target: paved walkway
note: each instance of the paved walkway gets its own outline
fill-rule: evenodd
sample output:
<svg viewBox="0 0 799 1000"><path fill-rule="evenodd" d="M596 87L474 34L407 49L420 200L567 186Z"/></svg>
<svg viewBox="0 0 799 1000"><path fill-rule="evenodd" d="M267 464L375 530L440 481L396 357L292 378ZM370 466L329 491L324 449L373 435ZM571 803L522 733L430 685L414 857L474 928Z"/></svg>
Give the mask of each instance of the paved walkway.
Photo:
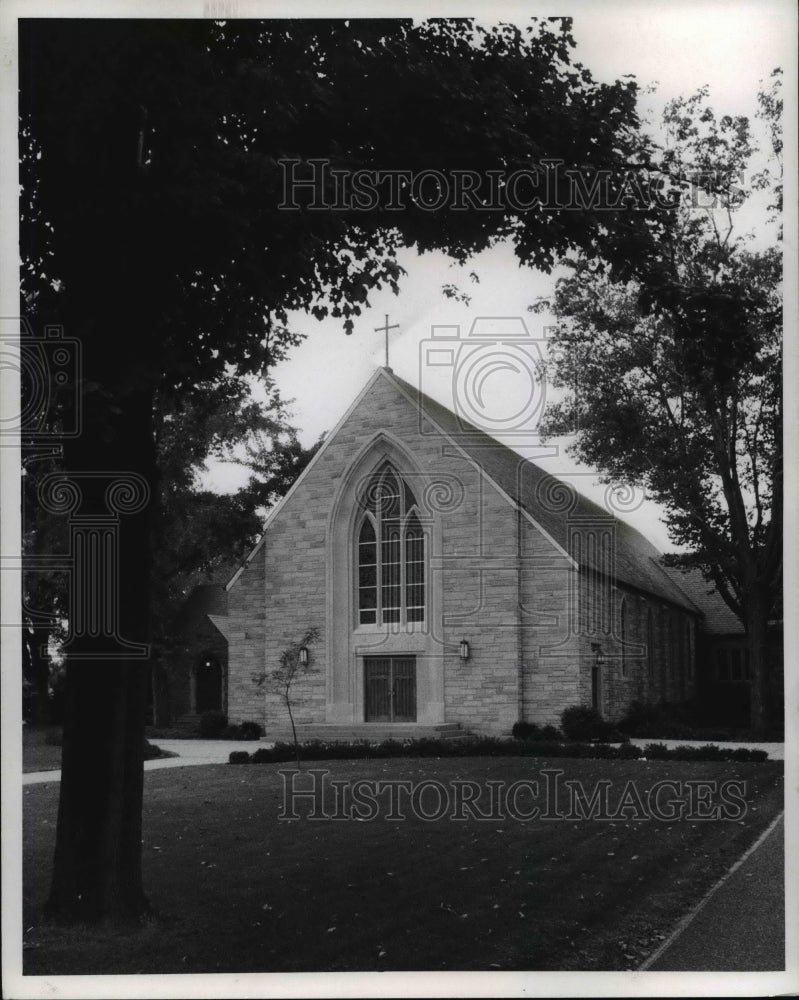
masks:
<svg viewBox="0 0 799 1000"><path fill-rule="evenodd" d="M190 766L227 763L231 752L235 750L244 750L251 752L261 747L274 745L268 742L256 741L153 739L152 742L163 750L173 752L180 756L144 761L144 771ZM23 785L60 781L61 770L44 771L23 774Z"/></svg>
<svg viewBox="0 0 799 1000"><path fill-rule="evenodd" d="M646 962L641 969L655 971L711 971L725 972L780 971L785 969L784 820L780 818L769 831L710 892L694 911L685 918L660 950Z"/></svg>

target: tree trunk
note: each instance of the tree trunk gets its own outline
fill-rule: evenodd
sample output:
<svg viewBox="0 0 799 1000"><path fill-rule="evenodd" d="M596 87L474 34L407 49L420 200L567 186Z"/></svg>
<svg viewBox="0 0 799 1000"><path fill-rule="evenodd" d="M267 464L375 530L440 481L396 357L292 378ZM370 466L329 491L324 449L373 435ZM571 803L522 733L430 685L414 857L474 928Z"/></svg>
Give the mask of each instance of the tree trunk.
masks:
<svg viewBox="0 0 799 1000"><path fill-rule="evenodd" d="M744 607L750 682L750 726L756 736L765 738L770 728L768 697L768 656L767 641L768 607L766 600L755 599Z"/></svg>
<svg viewBox="0 0 799 1000"><path fill-rule="evenodd" d="M83 436L65 447L66 482L75 481L81 493L80 505L71 511L73 572L71 586L62 770L53 876L47 911L52 918L65 922L89 921L136 922L149 910L142 883L141 855L144 729L149 664L142 655L149 637L150 536L151 502L127 504L110 496L108 484L130 481L132 472L143 478L152 490L155 479L152 434L152 396L140 390L118 400L112 428L102 410L106 402L99 397L98 412L86 412ZM79 560L80 534L89 525L97 538L116 536L116 565ZM114 520L114 505L123 512ZM103 616L109 613L112 627Z"/></svg>
<svg viewBox="0 0 799 1000"><path fill-rule="evenodd" d="M49 626L24 626L23 652L24 675L33 684L29 722L36 726L46 725L50 720L49 691L49 681L50 659L46 651L50 633Z"/></svg>
<svg viewBox="0 0 799 1000"><path fill-rule="evenodd" d="M152 673L151 677L153 706L152 720L155 727L166 727L174 720L171 706L169 674L161 658L152 663Z"/></svg>

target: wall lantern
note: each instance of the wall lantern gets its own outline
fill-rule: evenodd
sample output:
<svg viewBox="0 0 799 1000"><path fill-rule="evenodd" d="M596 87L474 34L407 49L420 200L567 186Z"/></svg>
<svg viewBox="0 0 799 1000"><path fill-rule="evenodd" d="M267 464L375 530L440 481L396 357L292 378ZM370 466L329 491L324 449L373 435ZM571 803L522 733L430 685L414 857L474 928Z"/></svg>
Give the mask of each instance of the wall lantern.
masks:
<svg viewBox="0 0 799 1000"><path fill-rule="evenodd" d="M308 665L309 659L309 655L308 650L306 646L300 647L298 656L299 660L299 664L304 667Z"/></svg>
<svg viewBox="0 0 799 1000"><path fill-rule="evenodd" d="M470 654L470 648L469 643L465 638L460 641L459 651L460 659L464 662L468 661Z"/></svg>
<svg viewBox="0 0 799 1000"><path fill-rule="evenodd" d="M596 653L596 666L602 666L605 662L605 658L600 648Z"/></svg>

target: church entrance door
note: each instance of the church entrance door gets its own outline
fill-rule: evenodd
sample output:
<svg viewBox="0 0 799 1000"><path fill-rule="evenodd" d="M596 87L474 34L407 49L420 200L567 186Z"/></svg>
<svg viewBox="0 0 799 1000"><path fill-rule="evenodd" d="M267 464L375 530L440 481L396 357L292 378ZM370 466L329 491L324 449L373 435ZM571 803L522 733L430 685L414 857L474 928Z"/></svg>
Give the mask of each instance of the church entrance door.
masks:
<svg viewBox="0 0 799 1000"><path fill-rule="evenodd" d="M414 657L366 657L365 662L365 722L415 722L417 713L416 704L416 663Z"/></svg>

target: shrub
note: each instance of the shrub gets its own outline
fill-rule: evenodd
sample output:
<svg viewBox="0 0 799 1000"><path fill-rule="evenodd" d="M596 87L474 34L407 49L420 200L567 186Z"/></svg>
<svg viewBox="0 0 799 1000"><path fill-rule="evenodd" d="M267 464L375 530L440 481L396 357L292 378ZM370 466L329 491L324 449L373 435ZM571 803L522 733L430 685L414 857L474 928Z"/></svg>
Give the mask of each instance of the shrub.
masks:
<svg viewBox="0 0 799 1000"><path fill-rule="evenodd" d="M160 748L152 744L146 739L144 741L144 749L143 754L144 760L155 759L160 756Z"/></svg>
<svg viewBox="0 0 799 1000"><path fill-rule="evenodd" d="M670 752L664 743L650 743L645 745L644 750L644 756L649 760L667 759Z"/></svg>
<svg viewBox="0 0 799 1000"><path fill-rule="evenodd" d="M227 725L227 719L225 713L217 710L206 711L200 718L199 725L199 733L202 738L213 739L220 738Z"/></svg>
<svg viewBox="0 0 799 1000"><path fill-rule="evenodd" d="M248 721L240 724L232 724L226 725L219 734L219 738L229 740L247 741L260 739L263 733L262 727L257 723Z"/></svg>
<svg viewBox="0 0 799 1000"><path fill-rule="evenodd" d="M606 724L597 710L593 708L581 706L571 706L563 711L561 717L561 728L567 739L575 741L584 740L590 740L599 736L605 728Z"/></svg>
<svg viewBox="0 0 799 1000"><path fill-rule="evenodd" d="M738 748L731 751L730 760L749 762L762 762L768 759L768 752L760 749Z"/></svg>
<svg viewBox="0 0 799 1000"><path fill-rule="evenodd" d="M260 739L263 735L263 728L258 723L250 721L245 721L238 726L238 734L236 738L243 741Z"/></svg>
<svg viewBox="0 0 799 1000"><path fill-rule="evenodd" d="M528 740L550 742L557 742L562 740L562 734L557 728L551 725L547 725L542 727L534 723L520 721L513 726L512 733L513 738L519 740Z"/></svg>
<svg viewBox="0 0 799 1000"><path fill-rule="evenodd" d="M567 739L575 741L618 742L629 742L629 737L604 720L598 711L592 707L582 706L573 706L564 710L561 717L561 726L563 733Z"/></svg>
<svg viewBox="0 0 799 1000"><path fill-rule="evenodd" d="M691 739L694 735L694 728L691 724L691 708L685 705L669 704L653 704L634 700L630 705L625 716L619 723L619 729L631 736L643 738Z"/></svg>
<svg viewBox="0 0 799 1000"><path fill-rule="evenodd" d="M322 760L400 757L459 757L512 756L547 758L581 758L631 760L643 757L649 760L704 760L760 762L767 760L768 754L761 750L721 748L713 745L698 747L682 746L670 749L663 743L650 743L642 750L629 744L614 746L606 743L558 742L475 737L457 741L429 739L400 741L389 740L379 744L370 744L364 741L352 743L330 743L315 741L299 745L300 760ZM278 743L272 748L261 747L250 755L243 751L235 751L229 756L230 763L278 763L297 760L297 751L292 743Z"/></svg>
<svg viewBox="0 0 799 1000"><path fill-rule="evenodd" d="M681 745L671 749L667 748L664 743L650 743L645 746L644 754L647 759L654 760L723 761L731 761L759 763L768 759L768 752L756 749L720 747L714 744L709 744L701 746L691 746Z"/></svg>

